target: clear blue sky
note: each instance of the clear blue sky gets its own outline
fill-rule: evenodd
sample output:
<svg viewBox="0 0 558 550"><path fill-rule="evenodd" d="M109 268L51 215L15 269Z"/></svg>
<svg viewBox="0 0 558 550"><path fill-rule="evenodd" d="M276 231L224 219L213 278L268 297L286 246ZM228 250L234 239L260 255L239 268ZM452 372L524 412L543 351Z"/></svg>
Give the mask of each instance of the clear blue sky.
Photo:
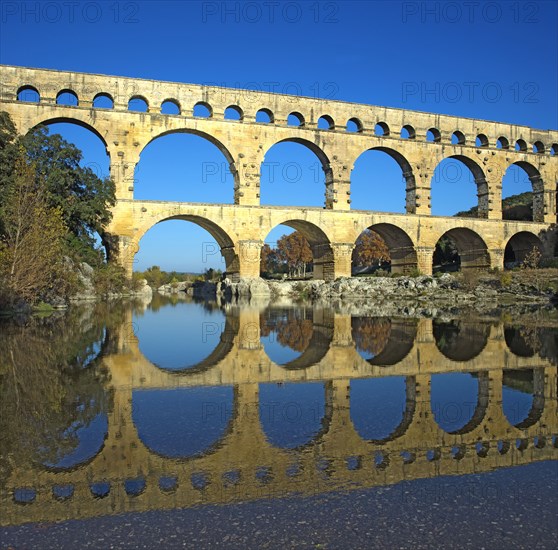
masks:
<svg viewBox="0 0 558 550"><path fill-rule="evenodd" d="M0 6L0 63L276 91L509 122L541 128L558 128L558 3L552 1L466 2L380 2L221 2L110 1L104 2L3 2ZM183 134L158 139L143 151L136 175L136 197L149 199L232 202L232 180L219 152L202 139ZM262 204L293 204L294 196L301 205L323 205L323 176L316 169L317 159L301 145L280 144L268 152L262 178ZM210 267L223 267L218 254L203 258L211 237L198 227L185 222L166 222L152 229L143 239L136 267L140 270L156 263L166 269L197 271ZM353 174L353 207L399 212L404 210L404 186L399 168L390 158L378 152L369 152L359 160ZM465 168L451 160L435 173L432 197L433 214L449 215L476 204L476 188ZM54 127L85 151L85 163L95 167L101 175L108 173L108 162L101 144L86 131L65 125ZM508 174L504 183L504 196L530 189L529 183L520 170ZM216 175L203 174L209 162L218 168ZM267 239L274 242L283 231L274 230Z"/></svg>

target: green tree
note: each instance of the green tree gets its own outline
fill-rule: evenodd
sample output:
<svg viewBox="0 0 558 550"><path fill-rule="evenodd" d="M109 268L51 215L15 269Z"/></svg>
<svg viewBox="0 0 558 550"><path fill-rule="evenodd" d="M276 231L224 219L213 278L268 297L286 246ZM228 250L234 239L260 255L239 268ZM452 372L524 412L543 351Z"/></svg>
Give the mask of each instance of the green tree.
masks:
<svg viewBox="0 0 558 550"><path fill-rule="evenodd" d="M115 203L115 183L109 178L99 178L90 168L81 166L83 156L80 150L57 134L50 135L47 128L40 127L33 130L21 139L30 161L35 164L38 177L44 180L49 206L53 208L59 208L70 235L69 242L70 247L82 260L98 260L98 255L93 256L91 252L95 246L95 233L102 234L105 226L111 221L111 208Z"/></svg>

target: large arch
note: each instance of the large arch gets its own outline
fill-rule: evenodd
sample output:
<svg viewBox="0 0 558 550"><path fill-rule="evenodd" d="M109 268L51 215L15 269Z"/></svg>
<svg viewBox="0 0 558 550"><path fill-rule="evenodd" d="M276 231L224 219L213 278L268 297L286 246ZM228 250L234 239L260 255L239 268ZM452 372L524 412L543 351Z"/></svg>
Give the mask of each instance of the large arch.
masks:
<svg viewBox="0 0 558 550"><path fill-rule="evenodd" d="M270 145L265 152L260 168L260 201L261 205L308 206L320 207L325 205L325 197L333 193L333 174L328 157L321 147L311 141L302 138L292 137L277 141ZM301 195L301 189L313 189L312 196L305 202ZM275 161L269 161L269 155L274 150L281 160ZM281 153L280 147L285 144L290 144L287 154ZM323 185L321 194L317 196L317 190ZM277 188L277 183L281 186L277 192L271 192ZM292 147L292 143L303 148Z"/></svg>
<svg viewBox="0 0 558 550"><path fill-rule="evenodd" d="M330 239L323 230L316 225L305 220L289 219L284 220L277 220L272 230L281 225L287 226L301 233L307 240L312 252L313 260L313 278L318 279L333 280L335 271L335 261Z"/></svg>
<svg viewBox="0 0 558 550"><path fill-rule="evenodd" d="M238 253L233 240L225 230L216 223L210 219L195 215L164 215L150 226L143 228L136 236L137 246L131 252L130 262L135 262L134 258L140 249L141 243L141 239L154 227L167 221L176 220L191 222L208 232L216 242L218 250L213 248L214 244L209 242L199 243L203 246L199 251L203 260L204 256L209 257L214 255L219 251L225 262L225 271L224 275L229 277L234 280L238 280L240 269L240 261Z"/></svg>
<svg viewBox="0 0 558 550"><path fill-rule="evenodd" d="M508 267L513 267L522 264L536 249L542 257L543 251L543 246L541 240L537 236L530 232L526 231L521 231L511 236L506 244L504 254L504 265Z"/></svg>
<svg viewBox="0 0 558 550"><path fill-rule="evenodd" d="M545 404L544 385L544 368L536 368L534 369L523 369L503 370L502 408L504 413L510 424L519 429L526 429L536 424L541 418L544 411Z"/></svg>
<svg viewBox="0 0 558 550"><path fill-rule="evenodd" d="M490 258L487 246L483 239L477 233L470 229L462 227L458 227L449 230L443 234L437 242L437 245L445 237L452 240L455 244L458 256L457 267L461 269L485 269L490 267ZM437 262L437 251L435 251L433 258L433 263Z"/></svg>
<svg viewBox="0 0 558 550"><path fill-rule="evenodd" d="M502 182L502 187L503 199L507 187L513 187L514 191L525 192L532 192L532 196L531 201L526 201L526 204L522 207L517 206L504 213L503 219L531 221L539 222L544 221L544 184L539 170L532 164L526 161L517 161L510 164L503 175ZM531 185L521 185L520 178L521 173L525 174ZM522 171L513 170L516 166ZM520 194L516 192L514 195ZM511 183L510 178L513 178Z"/></svg>
<svg viewBox="0 0 558 550"><path fill-rule="evenodd" d="M234 203L234 194L239 185L239 176L232 153L222 142L210 134L195 129L181 128L163 132L152 137L141 149L134 173L134 198L146 200L167 200L183 202L191 202ZM156 158L150 158L150 152L152 147L156 147ZM151 183L150 188L144 187L145 182ZM175 189L168 187L173 182ZM226 200L224 195L226 190L228 196ZM187 158L185 152L192 157ZM214 195L209 197L210 191ZM161 191L165 191L161 196Z"/></svg>
<svg viewBox="0 0 558 550"><path fill-rule="evenodd" d="M431 201L434 215L455 215L456 199L459 199L459 195L456 196L455 188L451 191L448 186L451 182L456 184L460 190L472 179L477 188L477 204L472 206L472 213L466 215L470 217L488 218L489 208L489 192L485 174L482 168L474 159L462 154L453 154L445 157L439 161L434 170L431 183ZM447 192L448 205L444 207L438 204L436 195L442 196ZM457 165L452 165L451 160L459 161ZM461 167L468 168L466 172L462 171Z"/></svg>
<svg viewBox="0 0 558 550"><path fill-rule="evenodd" d="M368 227L365 231L369 230L374 232L380 236L389 252L389 257L390 269L392 273L405 274L417 269L418 261L414 243L408 234L402 229L392 224L386 223L378 223ZM353 262L355 258L355 254L353 252ZM363 236L361 232L359 239Z"/></svg>
<svg viewBox="0 0 558 550"><path fill-rule="evenodd" d="M415 181L411 165L407 159L401 152L389 147L378 146L369 148L359 154L355 160L351 169L351 202L352 208L361 209L380 210L369 205L361 205L362 200L359 196L359 181L362 176L358 172L357 164L362 163L366 156L370 157L370 152L379 152L384 154L396 162L401 171L399 184L401 195L401 206L396 208L395 204L396 196L390 202L389 212L414 212L414 197ZM386 189L385 182L383 182L383 187L378 189L384 196ZM389 165L379 165L389 173L390 169ZM378 161L374 160L374 165L378 164L382 160L378 159ZM390 182L394 180L391 176Z"/></svg>
<svg viewBox="0 0 558 550"><path fill-rule="evenodd" d="M107 155L110 159L110 155L107 142L101 133L92 125L87 122L80 119L79 118L62 116L63 117L54 117L45 119L34 123L27 132L28 133L38 127L44 126L48 126L53 124L62 123L74 124L92 132L103 144Z"/></svg>

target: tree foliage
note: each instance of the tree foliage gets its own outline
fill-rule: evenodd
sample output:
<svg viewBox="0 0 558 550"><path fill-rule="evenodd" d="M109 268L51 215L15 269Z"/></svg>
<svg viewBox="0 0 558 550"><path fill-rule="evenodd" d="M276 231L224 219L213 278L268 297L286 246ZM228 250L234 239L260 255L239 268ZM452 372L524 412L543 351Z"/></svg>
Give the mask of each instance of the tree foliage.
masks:
<svg viewBox="0 0 558 550"><path fill-rule="evenodd" d="M56 293L63 295L71 286L71 277L64 265L64 240L68 234L60 208L54 208L49 205L44 186L37 177L34 165L27 163L23 150L17 161L11 180L5 188L0 213L3 234L0 243L0 277L2 292L0 301L8 305L17 299L33 303L40 299L47 299L49 294Z"/></svg>
<svg viewBox="0 0 558 550"><path fill-rule="evenodd" d="M0 280L4 304L22 299L27 302L34 302L52 295L65 296L72 286L69 266L63 262L66 255L77 261L86 261L97 266L102 265L103 255L95 247L95 234L102 234L104 226L111 220L111 208L115 203L114 183L109 178L99 179L91 169L81 166L82 154L74 145L67 142L59 135L49 135L47 128L36 128L24 136L18 136L14 125L8 114L0 111Z"/></svg>
<svg viewBox="0 0 558 550"><path fill-rule="evenodd" d="M361 267L379 264L385 261L390 261L390 252L383 238L377 232L367 229L360 234L356 242L352 257L353 266Z"/></svg>

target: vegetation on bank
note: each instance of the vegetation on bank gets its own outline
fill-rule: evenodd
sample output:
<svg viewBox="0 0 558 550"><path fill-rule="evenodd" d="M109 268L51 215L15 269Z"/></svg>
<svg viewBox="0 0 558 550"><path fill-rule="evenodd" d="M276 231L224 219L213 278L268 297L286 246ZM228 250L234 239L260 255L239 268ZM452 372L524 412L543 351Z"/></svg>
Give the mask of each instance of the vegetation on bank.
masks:
<svg viewBox="0 0 558 550"><path fill-rule="evenodd" d="M81 166L82 152L57 134L50 135L45 127L36 128L24 136L18 136L14 124L7 113L0 111L0 311L63 300L79 290L79 281L72 266L85 261L95 269L95 282L104 290L126 282L121 268L107 264L103 253L96 243L96 235L102 235L103 227L111 220L111 208L115 203L115 186L110 178L100 178L89 168Z"/></svg>

